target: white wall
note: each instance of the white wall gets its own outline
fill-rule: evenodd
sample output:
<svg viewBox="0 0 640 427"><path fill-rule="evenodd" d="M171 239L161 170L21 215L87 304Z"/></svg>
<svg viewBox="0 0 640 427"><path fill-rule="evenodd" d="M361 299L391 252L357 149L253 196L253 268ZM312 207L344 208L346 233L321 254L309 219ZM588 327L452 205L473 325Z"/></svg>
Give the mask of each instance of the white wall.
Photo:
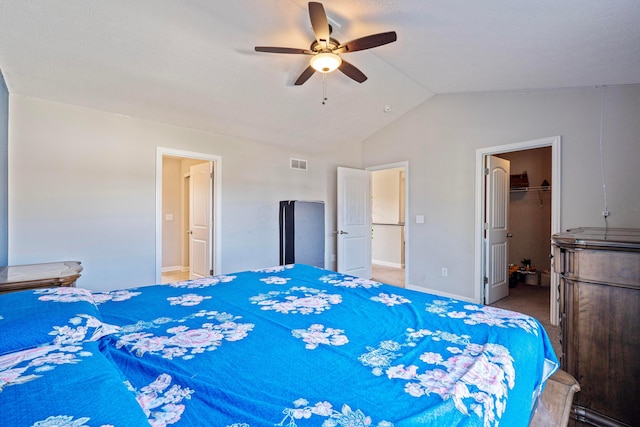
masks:
<svg viewBox="0 0 640 427"><path fill-rule="evenodd" d="M182 171L182 160L177 158L168 157L164 156L162 161L162 266L163 270L179 269L188 264L183 264L182 251L182 223L183 219L182 214L182 197L184 177ZM171 215L171 219L167 219L167 215Z"/></svg>
<svg viewBox="0 0 640 427"><path fill-rule="evenodd" d="M363 143L363 166L369 166L409 160L410 206L408 217L412 221L408 264L410 268L408 285L473 299L476 287L474 279L474 232L475 153L476 149L560 135L562 139L562 178L561 229L582 226L603 226L603 193L600 163L599 125L602 88L580 88L543 91L438 95L399 119ZM611 227L640 227L640 85L606 87L604 91L603 135L604 167ZM415 224L415 214L425 214L425 224ZM441 277L441 267L448 267L448 277Z"/></svg>
<svg viewBox="0 0 640 427"><path fill-rule="evenodd" d="M398 224L404 223L404 177L404 168L395 168L375 171L371 172L372 216L372 239L371 246L373 263L398 268L404 267L404 227Z"/></svg>
<svg viewBox="0 0 640 427"><path fill-rule="evenodd" d="M216 155L222 158L222 273L275 265L279 261L278 230L278 201L286 199L327 201L327 266L332 266L331 255L335 253L334 236L330 233L335 227L335 166L360 166L360 144L342 148L334 153L314 156L240 139L206 133L69 105L11 95L9 101L9 264L18 264L64 260L80 260L85 268L77 285L93 289L111 289L149 284L155 281L155 238L156 234L155 191L156 146ZM309 159L309 172L289 169L289 157Z"/></svg>
<svg viewBox="0 0 640 427"><path fill-rule="evenodd" d="M401 190L403 189L401 181L401 173L402 169L392 169L376 171L372 172L371 177L372 205L372 223L396 224L400 222L404 222L404 218L400 218L401 204Z"/></svg>
<svg viewBox="0 0 640 427"><path fill-rule="evenodd" d="M8 184L8 110L9 94L2 74L0 70L0 266L5 266L8 262L8 194L7 190Z"/></svg>

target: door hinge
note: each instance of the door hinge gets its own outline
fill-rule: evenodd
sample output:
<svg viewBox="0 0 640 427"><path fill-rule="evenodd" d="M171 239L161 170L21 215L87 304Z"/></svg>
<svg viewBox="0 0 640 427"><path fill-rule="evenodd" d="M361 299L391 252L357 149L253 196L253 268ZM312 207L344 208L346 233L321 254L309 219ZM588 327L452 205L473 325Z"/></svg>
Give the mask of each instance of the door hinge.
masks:
<svg viewBox="0 0 640 427"><path fill-rule="evenodd" d="M487 276L486 275L483 279L483 283L486 285L487 285L489 281Z"/></svg>
<svg viewBox="0 0 640 427"><path fill-rule="evenodd" d="M485 222L484 224L483 222L483 226L484 230L488 230L489 228L489 224Z"/></svg>
<svg viewBox="0 0 640 427"><path fill-rule="evenodd" d="M214 272L212 268L209 273L211 277L212 275L213 277Z"/></svg>
<svg viewBox="0 0 640 427"><path fill-rule="evenodd" d="M210 179L213 179L213 172L210 172Z"/></svg>
<svg viewBox="0 0 640 427"><path fill-rule="evenodd" d="M488 176L490 171L489 168L485 168L484 171L484 175L487 176Z"/></svg>

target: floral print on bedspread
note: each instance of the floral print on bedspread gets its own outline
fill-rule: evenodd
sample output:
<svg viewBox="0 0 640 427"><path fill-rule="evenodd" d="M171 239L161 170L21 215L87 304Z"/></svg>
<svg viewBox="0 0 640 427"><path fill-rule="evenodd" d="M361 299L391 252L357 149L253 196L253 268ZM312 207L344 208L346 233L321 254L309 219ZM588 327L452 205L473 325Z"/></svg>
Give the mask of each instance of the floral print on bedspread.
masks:
<svg viewBox="0 0 640 427"><path fill-rule="evenodd" d="M213 351L222 345L223 340L232 342L241 340L247 336L249 332L253 330L255 324L235 322L242 317L215 311L202 310L196 313L181 319L160 318L150 322L139 322L134 325L123 326L116 344L117 348L125 347L131 349L138 357L142 357L146 353L157 355L167 359L178 357L187 360L192 359L195 355L208 351ZM158 336L144 330L158 328L167 323L180 323L203 316L208 320L214 320L219 323L205 322L197 327L189 327L185 325L172 326L166 329L167 335Z"/></svg>
<svg viewBox="0 0 640 427"><path fill-rule="evenodd" d="M204 300L213 298L210 296L204 296L196 294L184 294L179 296L173 297L167 297L167 299L170 303L170 305L191 306L195 306L200 304Z"/></svg>
<svg viewBox="0 0 640 427"><path fill-rule="evenodd" d="M85 417L79 418L74 420L73 416L60 415L56 416L51 416L44 420L35 423L30 427L88 427L92 424L86 424L90 421L90 417ZM103 425L99 427L113 427L115 426L109 425Z"/></svg>
<svg viewBox="0 0 640 427"><path fill-rule="evenodd" d="M332 328L325 328L325 326L321 324L314 324L306 329L295 329L291 331L294 337L302 339L306 344L305 348L311 350L316 349L320 344L334 346L339 346L347 344L349 341L346 335L344 335L344 330Z"/></svg>
<svg viewBox="0 0 640 427"><path fill-rule="evenodd" d="M75 364L80 362L83 358L92 356L91 352L84 350L81 346L65 345L47 345L0 356L0 394L5 387L22 384L36 379L42 376L45 372L53 370L57 366L65 364Z"/></svg>
<svg viewBox="0 0 640 427"><path fill-rule="evenodd" d="M53 326L53 330L48 334L54 336L53 343L59 345L68 345L80 343L84 341L98 341L101 337L115 333L120 329L117 326L104 323L93 316L85 314L79 314L68 321L69 325L61 326Z"/></svg>
<svg viewBox="0 0 640 427"><path fill-rule="evenodd" d="M344 276L340 274L329 274L319 277L319 281L339 287L354 288L365 288L367 289L380 287L382 284L379 282L368 279L361 278L357 277L348 276Z"/></svg>
<svg viewBox="0 0 640 427"><path fill-rule="evenodd" d="M276 276L271 276L269 277L260 279L260 282L261 281L267 284L286 285L291 279L292 278L287 278Z"/></svg>
<svg viewBox="0 0 640 427"><path fill-rule="evenodd" d="M220 283L224 283L231 282L237 278L237 276L219 275L220 276L215 276L189 280L185 281L177 282L166 284L169 286L175 288L185 288L192 289L205 288L216 285Z"/></svg>
<svg viewBox="0 0 640 427"><path fill-rule="evenodd" d="M318 402L314 405L310 405L307 399L300 398L293 402L294 408L286 408L282 411L285 415L282 421L274 425L279 426L297 427L298 420L305 420L310 419L315 416L325 418L322 427L336 427L340 426L349 427L393 427L393 423L386 421L381 421L374 425L371 417L366 415L359 409L353 410L348 404L343 404L341 411L335 410L329 401ZM314 421L312 425L318 425Z"/></svg>
<svg viewBox="0 0 640 427"><path fill-rule="evenodd" d="M101 292L95 291L91 294L96 305L98 305L109 301L120 302L128 300L141 294L141 292L139 292L128 290L113 290L115 291Z"/></svg>
<svg viewBox="0 0 640 427"><path fill-rule="evenodd" d="M374 301L379 302L388 306L391 306L411 303L411 300L408 299L399 295L393 294L380 293L379 295L369 298Z"/></svg>
<svg viewBox="0 0 640 427"><path fill-rule="evenodd" d="M95 303L91 292L85 289L72 287L57 287L53 288L35 289L33 294L40 295L37 299L41 301L64 302L75 302L84 301L95 305Z"/></svg>
<svg viewBox="0 0 640 427"><path fill-rule="evenodd" d="M292 269L294 268L294 264L288 264L286 265L276 266L272 267L253 270L252 271L256 273L266 273L270 274L282 272L286 270Z"/></svg>
<svg viewBox="0 0 640 427"><path fill-rule="evenodd" d="M262 310L271 310L285 314L320 314L326 310L330 309L331 305L339 304L343 301L341 295L337 294L329 294L324 291L303 286L298 287L293 287L285 291L272 291L254 296L250 298L251 303L259 305Z"/></svg>
<svg viewBox="0 0 640 427"><path fill-rule="evenodd" d="M164 427L168 425L177 423L185 410L185 404L181 403L185 399L190 399L194 391L188 388L175 384L171 386L172 378L169 374L163 373L156 378L151 384L143 387L138 391L131 387L136 394L136 399L149 419L149 424L154 427Z"/></svg>
<svg viewBox="0 0 640 427"><path fill-rule="evenodd" d="M495 426L504 412L508 391L515 386L515 372L512 358L507 348L501 345L489 343L483 344L472 343L469 336L440 331L407 329L405 342L399 342L391 340L381 342L377 347L367 347L368 352L358 358L363 365L371 367L374 375L380 376L386 373L388 379L405 381L405 393L417 398L435 393L445 400L451 398L459 411L466 415L474 415L482 419L484 427ZM416 365L392 364L403 355L402 351L416 347L424 340L449 343L444 353L424 352L418 359L423 362L420 366Z"/></svg>
<svg viewBox="0 0 640 427"><path fill-rule="evenodd" d="M483 324L505 328L509 327L520 328L529 333L534 333L537 337L539 330L539 325L536 320L524 314L498 308L487 306L481 306L473 304L465 304L464 309L468 311L456 310L455 306L460 304L459 302L440 300L435 300L431 303L426 305L426 311L444 317L463 320L467 324L472 325Z"/></svg>

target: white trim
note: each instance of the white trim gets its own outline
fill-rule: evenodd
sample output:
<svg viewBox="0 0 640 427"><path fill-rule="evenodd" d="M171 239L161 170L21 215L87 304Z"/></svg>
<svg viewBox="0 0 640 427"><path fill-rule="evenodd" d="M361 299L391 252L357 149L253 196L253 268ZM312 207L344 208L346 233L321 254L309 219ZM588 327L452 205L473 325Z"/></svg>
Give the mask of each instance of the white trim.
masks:
<svg viewBox="0 0 640 427"><path fill-rule="evenodd" d="M495 154L532 149L551 146L552 150L552 193L551 234L561 232L561 136L555 136L546 138L478 149L476 151L476 172L475 209L475 259L474 276L476 283L474 297L476 303L482 303L483 277L483 263L482 255L483 235L484 187L483 173L485 156ZM554 273L551 278L550 319L551 324L558 325L559 320L558 291L558 278Z"/></svg>
<svg viewBox="0 0 640 427"><path fill-rule="evenodd" d="M162 274L162 222L163 218L162 211L162 160L163 156L171 156L196 159L214 162L214 172L215 176L214 183L214 237L213 241L214 259L214 274L221 274L221 235L222 213L222 160L221 156L204 153L193 152L161 147L156 147L156 269L156 283L160 283Z"/></svg>
<svg viewBox="0 0 640 427"><path fill-rule="evenodd" d="M372 264L388 267L395 268L401 268L405 267L400 263L397 263L384 261L376 260L372 259Z"/></svg>
<svg viewBox="0 0 640 427"><path fill-rule="evenodd" d="M463 301L474 303L473 299L454 294L452 294L432 289L417 286L413 285L408 285L404 288L411 290L420 292L444 297L451 298Z"/></svg>
<svg viewBox="0 0 640 427"><path fill-rule="evenodd" d="M405 284L410 283L408 282L410 267L409 257L410 246L409 242L410 238L410 220L409 222L410 214L410 193L409 162L405 161L375 166L371 166L364 169L371 172L375 171L399 168L405 168L405 207L404 211L405 215L404 224L405 258Z"/></svg>
<svg viewBox="0 0 640 427"><path fill-rule="evenodd" d="M189 271L189 267L183 266L170 266L168 267L162 267L162 270L161 268L162 273L178 271L182 272L186 272Z"/></svg>

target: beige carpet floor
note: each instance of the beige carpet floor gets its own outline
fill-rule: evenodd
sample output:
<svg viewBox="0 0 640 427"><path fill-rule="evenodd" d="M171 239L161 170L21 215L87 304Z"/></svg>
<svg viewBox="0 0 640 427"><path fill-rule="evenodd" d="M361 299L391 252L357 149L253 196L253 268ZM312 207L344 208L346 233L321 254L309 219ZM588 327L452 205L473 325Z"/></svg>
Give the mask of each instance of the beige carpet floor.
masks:
<svg viewBox="0 0 640 427"><path fill-rule="evenodd" d="M372 280L400 287L405 287L405 269L389 267L376 264L372 264Z"/></svg>
<svg viewBox="0 0 640 427"><path fill-rule="evenodd" d="M162 284L170 283L187 280L189 279L189 271L175 270L177 271L162 272Z"/></svg>

